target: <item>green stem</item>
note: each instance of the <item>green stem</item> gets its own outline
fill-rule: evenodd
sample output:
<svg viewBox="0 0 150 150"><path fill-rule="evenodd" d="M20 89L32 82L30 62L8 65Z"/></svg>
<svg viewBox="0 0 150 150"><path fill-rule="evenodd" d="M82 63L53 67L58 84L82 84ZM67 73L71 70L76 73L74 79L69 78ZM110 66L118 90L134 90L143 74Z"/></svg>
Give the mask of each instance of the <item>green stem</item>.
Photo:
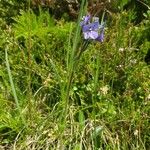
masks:
<svg viewBox="0 0 150 150"><path fill-rule="evenodd" d="M22 115L21 109L19 103L17 95L14 84L11 72L9 63L7 49L8 49L6 46L5 51L5 57L7 70L8 74L11 87L14 99L15 99L16 106L19 113L24 124L25 124L25 121L23 116Z"/></svg>

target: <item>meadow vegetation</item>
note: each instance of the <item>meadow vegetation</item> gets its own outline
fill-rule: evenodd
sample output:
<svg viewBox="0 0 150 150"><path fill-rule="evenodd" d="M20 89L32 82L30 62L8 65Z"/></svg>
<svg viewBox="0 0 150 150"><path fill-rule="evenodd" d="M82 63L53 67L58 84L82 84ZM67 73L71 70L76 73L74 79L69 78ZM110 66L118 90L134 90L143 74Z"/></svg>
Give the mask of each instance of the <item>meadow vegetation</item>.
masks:
<svg viewBox="0 0 150 150"><path fill-rule="evenodd" d="M103 150L150 150L150 50L150 4L148 0L139 2L141 10L144 4L145 11L141 11L143 19L139 20L135 4L131 7L126 8L128 1L124 0L119 3L111 5L115 11L107 10L104 42L91 41L84 52L78 57L76 56L80 53L83 41L80 24L82 16L86 14L86 9L85 0L80 1L80 11L76 20L71 20L64 14L58 19L46 8L40 7L32 8L29 1L5 0L0 0L0 8L1 12L0 21L0 117L0 149L5 150Z"/></svg>

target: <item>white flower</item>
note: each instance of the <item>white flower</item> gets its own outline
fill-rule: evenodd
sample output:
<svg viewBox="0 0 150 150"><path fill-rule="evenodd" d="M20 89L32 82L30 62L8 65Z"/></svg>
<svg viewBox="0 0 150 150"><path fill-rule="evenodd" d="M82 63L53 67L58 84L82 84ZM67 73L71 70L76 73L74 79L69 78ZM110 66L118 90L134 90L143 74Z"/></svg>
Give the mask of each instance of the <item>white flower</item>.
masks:
<svg viewBox="0 0 150 150"><path fill-rule="evenodd" d="M119 52L122 52L126 49L123 48L119 48Z"/></svg>
<svg viewBox="0 0 150 150"><path fill-rule="evenodd" d="M102 87L101 86L100 90L102 94L106 95L108 93L109 89L108 85L106 85Z"/></svg>
<svg viewBox="0 0 150 150"><path fill-rule="evenodd" d="M139 134L138 130L135 130L134 133L135 136L138 136L138 132Z"/></svg>

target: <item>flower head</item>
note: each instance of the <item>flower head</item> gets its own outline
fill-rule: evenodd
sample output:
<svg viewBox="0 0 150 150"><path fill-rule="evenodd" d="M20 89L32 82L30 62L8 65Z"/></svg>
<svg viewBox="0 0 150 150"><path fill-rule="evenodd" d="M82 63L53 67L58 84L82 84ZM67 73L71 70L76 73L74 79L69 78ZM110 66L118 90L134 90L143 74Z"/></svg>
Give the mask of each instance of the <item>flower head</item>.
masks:
<svg viewBox="0 0 150 150"><path fill-rule="evenodd" d="M90 18L92 17L89 15L86 16L85 17L84 15L83 20L80 24L81 25L84 38L85 39L91 39L96 40L100 42L103 42L104 38L104 24L100 25L99 22L99 18L97 17ZM92 22L90 21L91 19L92 21Z"/></svg>

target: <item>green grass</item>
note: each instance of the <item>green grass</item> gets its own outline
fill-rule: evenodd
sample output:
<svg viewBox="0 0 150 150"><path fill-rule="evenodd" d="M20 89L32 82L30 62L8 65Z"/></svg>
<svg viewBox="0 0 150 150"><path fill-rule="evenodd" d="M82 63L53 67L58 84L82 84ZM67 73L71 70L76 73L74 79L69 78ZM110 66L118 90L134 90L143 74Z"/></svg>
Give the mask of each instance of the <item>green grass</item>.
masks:
<svg viewBox="0 0 150 150"><path fill-rule="evenodd" d="M148 150L150 143L150 128L149 124L150 120L150 71L149 66L145 63L144 58L150 47L150 43L146 34L148 30L150 22L148 16L140 24L136 25L132 22L134 15L133 11L116 13L112 14L108 20L105 32L105 39L103 43L92 41L84 52L80 52L84 47L84 43L80 32L81 30L79 24L81 18L86 10L86 5L83 5L85 1L83 0L77 23L73 22L67 22L62 19L58 21L54 20L48 13L41 10L37 17L32 11L22 11L20 15L14 18L15 22L4 29L0 29L0 104L0 149L21 150L57 150L61 149L76 150L99 150L126 150L130 149L137 150Z"/></svg>

